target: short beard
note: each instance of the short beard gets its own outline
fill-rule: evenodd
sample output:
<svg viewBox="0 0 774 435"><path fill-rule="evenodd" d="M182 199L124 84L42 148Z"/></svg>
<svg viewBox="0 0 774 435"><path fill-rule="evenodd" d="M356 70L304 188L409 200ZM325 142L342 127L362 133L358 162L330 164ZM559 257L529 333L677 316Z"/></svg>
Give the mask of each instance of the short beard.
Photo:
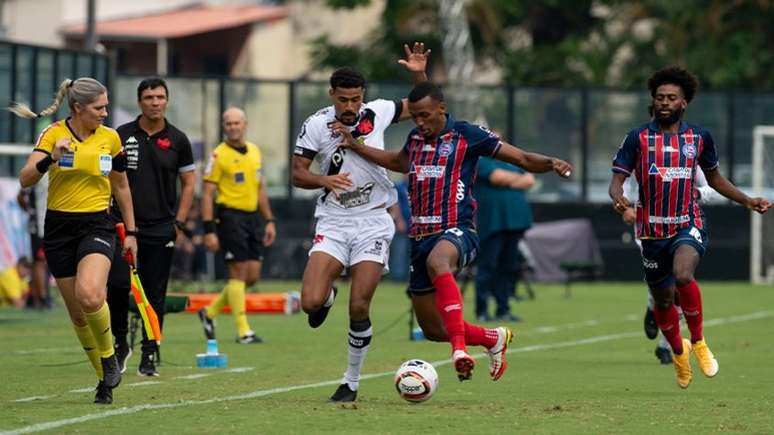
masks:
<svg viewBox="0 0 774 435"><path fill-rule="evenodd" d="M656 116L656 120L659 125L663 127L667 127L672 125L680 121L685 110L681 108L673 112L672 112L670 116L666 118L663 118Z"/></svg>

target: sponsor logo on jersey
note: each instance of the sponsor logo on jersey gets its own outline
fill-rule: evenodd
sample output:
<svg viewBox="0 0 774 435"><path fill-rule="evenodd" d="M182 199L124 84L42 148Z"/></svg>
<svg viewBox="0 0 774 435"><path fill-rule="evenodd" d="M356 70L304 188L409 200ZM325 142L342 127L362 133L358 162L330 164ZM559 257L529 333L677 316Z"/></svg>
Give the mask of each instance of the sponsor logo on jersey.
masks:
<svg viewBox="0 0 774 435"><path fill-rule="evenodd" d="M657 175L661 177L663 181L670 181L678 179L688 179L692 178L692 168L688 167L657 167L653 162L649 169L649 175Z"/></svg>
<svg viewBox="0 0 774 435"><path fill-rule="evenodd" d="M325 236L321 234L316 234L313 239L313 244L315 245L320 243L323 242Z"/></svg>
<svg viewBox="0 0 774 435"><path fill-rule="evenodd" d="M137 170L139 165L139 145L137 140L134 136L130 136L124 144L124 151L126 155L126 165L127 169L133 170Z"/></svg>
<svg viewBox="0 0 774 435"><path fill-rule="evenodd" d="M648 222L654 224L680 224L689 222L692 218L688 215L683 215L679 216L672 217L658 216L648 216Z"/></svg>
<svg viewBox="0 0 774 435"><path fill-rule="evenodd" d="M442 221L442 216L412 216L412 222L415 222L421 224L440 224Z"/></svg>
<svg viewBox="0 0 774 435"><path fill-rule="evenodd" d="M341 205L346 208L352 208L364 205L370 202L370 197L375 184L374 182L370 182L365 185L359 187L355 190L347 192L340 193L338 199Z"/></svg>
<svg viewBox="0 0 774 435"><path fill-rule="evenodd" d="M445 173L445 166L427 165L415 165L414 170L418 181L422 181L428 178L442 178Z"/></svg>

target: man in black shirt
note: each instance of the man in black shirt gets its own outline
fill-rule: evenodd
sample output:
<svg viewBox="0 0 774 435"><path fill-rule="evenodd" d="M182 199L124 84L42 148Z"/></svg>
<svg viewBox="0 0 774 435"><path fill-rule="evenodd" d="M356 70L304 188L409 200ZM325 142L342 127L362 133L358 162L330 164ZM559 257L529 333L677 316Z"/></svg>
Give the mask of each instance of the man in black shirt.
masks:
<svg viewBox="0 0 774 435"><path fill-rule="evenodd" d="M142 114L138 118L117 128L126 154L127 174L131 190L137 227L138 255L137 262L138 272L148 299L158 315L162 329L165 309L165 298L176 238L182 232L192 202L195 182L193 154L190 143L186 135L167 121L165 116L168 100L168 87L161 78L151 78L142 81L137 88L138 104ZM130 289L128 265L121 255L117 244L108 283L108 300L112 317L112 327L116 340L116 354L123 373L126 369L126 363L132 353L126 340L129 293ZM157 344L143 333L142 356L138 372L141 376L159 376L156 368ZM118 209L113 206L112 211L117 221L122 220ZM179 178L181 187L179 205L177 205L177 182Z"/></svg>

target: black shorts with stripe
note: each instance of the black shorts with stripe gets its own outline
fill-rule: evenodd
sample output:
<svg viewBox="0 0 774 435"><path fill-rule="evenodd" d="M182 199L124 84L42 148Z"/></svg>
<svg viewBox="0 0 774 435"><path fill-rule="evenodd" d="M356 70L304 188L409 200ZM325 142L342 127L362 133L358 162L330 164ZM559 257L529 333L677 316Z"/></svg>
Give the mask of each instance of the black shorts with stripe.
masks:
<svg viewBox="0 0 774 435"><path fill-rule="evenodd" d="M44 229L44 249L49 269L55 278L61 278L72 277L76 275L78 263L87 255L95 253L101 254L112 260L115 242L115 230L107 211L84 213L76 213L47 210Z"/></svg>
<svg viewBox="0 0 774 435"><path fill-rule="evenodd" d="M217 231L220 247L223 257L226 262L234 261L238 262L252 260L263 261L263 234L261 222L258 212L247 212L230 208L220 207L218 210Z"/></svg>

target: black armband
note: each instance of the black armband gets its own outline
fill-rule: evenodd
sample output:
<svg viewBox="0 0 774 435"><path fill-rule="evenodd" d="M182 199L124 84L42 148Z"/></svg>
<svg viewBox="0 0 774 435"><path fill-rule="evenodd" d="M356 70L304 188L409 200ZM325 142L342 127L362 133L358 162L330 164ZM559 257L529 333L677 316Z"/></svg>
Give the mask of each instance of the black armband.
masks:
<svg viewBox="0 0 774 435"><path fill-rule="evenodd" d="M49 167L55 162L51 156L52 155L46 155L45 157L36 163L36 168L39 173L44 174L48 171Z"/></svg>
<svg viewBox="0 0 774 435"><path fill-rule="evenodd" d="M112 158L112 170L118 172L125 172L127 165L127 161L125 152L121 152Z"/></svg>
<svg viewBox="0 0 774 435"><path fill-rule="evenodd" d="M203 225L205 234L208 234L216 232L216 226L214 221L213 220L209 220L207 221L203 221Z"/></svg>

